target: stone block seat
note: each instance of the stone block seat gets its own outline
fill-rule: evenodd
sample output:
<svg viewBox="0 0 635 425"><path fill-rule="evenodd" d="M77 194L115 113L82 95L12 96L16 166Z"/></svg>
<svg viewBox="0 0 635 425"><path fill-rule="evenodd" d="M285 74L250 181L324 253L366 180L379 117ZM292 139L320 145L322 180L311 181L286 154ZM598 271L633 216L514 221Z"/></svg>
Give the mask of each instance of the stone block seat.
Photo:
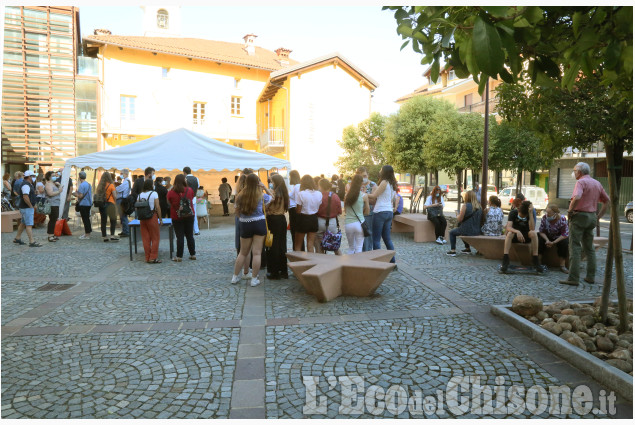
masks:
<svg viewBox="0 0 635 425"><path fill-rule="evenodd" d="M347 296L366 297L372 295L377 288L394 268L395 264L389 262L396 252L391 250L375 250L371 251L341 256L293 251L286 254L289 261L288 266L293 272L308 293L315 296L319 302L327 302L336 298L341 295Z"/></svg>
<svg viewBox="0 0 635 425"><path fill-rule="evenodd" d="M505 236L458 236L465 242L477 250L484 258L489 259L501 260L503 256ZM513 243L510 249L509 257L511 261L519 262L524 265L532 265L531 244L523 244ZM557 252L557 248L555 246L546 249L542 257L541 263L550 267L559 267L560 261ZM609 239L601 237L594 237L594 245L596 249L607 244ZM565 262L566 266L570 266L568 257Z"/></svg>
<svg viewBox="0 0 635 425"><path fill-rule="evenodd" d="M21 216L20 211L17 210L13 211L9 211L1 212L1 233L9 233L13 232L13 220L21 220Z"/></svg>
<svg viewBox="0 0 635 425"><path fill-rule="evenodd" d="M409 213L394 216L391 231L397 233L414 232L414 242L434 242L436 239L434 225L430 220L428 220L426 215L422 214ZM446 226L445 240L449 240L448 229Z"/></svg>

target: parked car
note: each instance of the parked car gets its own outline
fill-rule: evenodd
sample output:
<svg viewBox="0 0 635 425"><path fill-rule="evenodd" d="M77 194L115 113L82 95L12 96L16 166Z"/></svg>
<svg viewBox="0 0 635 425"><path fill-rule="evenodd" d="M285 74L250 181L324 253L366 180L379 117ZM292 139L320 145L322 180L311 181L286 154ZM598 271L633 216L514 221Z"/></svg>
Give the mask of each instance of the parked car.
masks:
<svg viewBox="0 0 635 425"><path fill-rule="evenodd" d="M399 182L397 183L400 195L405 198L411 198L413 193L413 188L411 184L407 182Z"/></svg>
<svg viewBox="0 0 635 425"><path fill-rule="evenodd" d="M633 201L631 201L626 205L625 210L625 216L627 220L629 223L633 223Z"/></svg>
<svg viewBox="0 0 635 425"><path fill-rule="evenodd" d="M457 200L458 198L458 186L454 184L451 184L447 185L443 185L446 186L445 197L446 195L446 200Z"/></svg>
<svg viewBox="0 0 635 425"><path fill-rule="evenodd" d="M545 209L549 201L548 195L543 188L531 185L529 186L521 186L521 192L526 198L531 201L538 214ZM516 187L506 187L498 195L501 201L503 211L504 210L511 210L512 202L516 195Z"/></svg>

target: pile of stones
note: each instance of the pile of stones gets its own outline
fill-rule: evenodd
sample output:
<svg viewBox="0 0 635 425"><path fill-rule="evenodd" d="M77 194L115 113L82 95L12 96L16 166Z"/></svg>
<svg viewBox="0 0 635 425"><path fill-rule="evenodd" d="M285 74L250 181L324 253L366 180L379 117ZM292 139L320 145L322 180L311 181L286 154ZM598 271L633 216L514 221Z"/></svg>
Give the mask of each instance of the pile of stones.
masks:
<svg viewBox="0 0 635 425"><path fill-rule="evenodd" d="M515 297L512 304L512 311L524 317L533 323L561 338L580 349L633 376L633 333L632 329L633 319L633 307L632 300L628 301L629 320L628 329L624 334L618 334L619 317L617 313L617 304L609 304L606 324L601 323L600 314L600 297L593 304L571 303L562 299L544 307L540 298L524 295Z"/></svg>

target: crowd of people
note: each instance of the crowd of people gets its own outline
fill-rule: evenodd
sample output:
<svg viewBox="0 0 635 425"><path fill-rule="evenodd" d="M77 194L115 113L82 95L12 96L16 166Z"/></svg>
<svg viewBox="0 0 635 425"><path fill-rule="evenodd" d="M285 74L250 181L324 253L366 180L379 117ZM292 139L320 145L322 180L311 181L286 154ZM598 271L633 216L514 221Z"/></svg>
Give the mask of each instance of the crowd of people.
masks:
<svg viewBox="0 0 635 425"><path fill-rule="evenodd" d="M288 182L278 173L271 174L265 183L248 167L235 180L233 189L224 176L218 189L224 216L229 216L229 202L235 206L235 246L237 254L231 283L236 284L242 279L250 279L253 287L261 283L258 277L262 265L266 265L268 279L287 278L287 231L290 235L293 250L342 255L340 217L344 213L344 229L348 243L347 253L352 254L381 248L382 240L386 249L395 250L391 238L391 226L394 215L401 213L404 207L393 168L387 164L380 169L378 182L370 181L366 167L359 167L353 177L345 181L342 175L335 175L329 180L321 176L300 175L297 170L290 171ZM104 242L116 242L129 235L129 216L134 215L139 221L146 262L158 264L159 231L164 219L170 219L176 236L176 256L171 260L181 263L186 242L190 260L196 260L196 246L194 236L200 234L197 216L208 216L198 206L207 205L209 195L187 166L172 182L170 177L156 177L154 168L146 167L144 175L131 182L127 168L118 176L104 171L95 190L86 180L86 171L80 171L77 189L73 192L70 178L66 203L60 199L64 186L61 181L61 171L49 171L39 178L32 171L16 172L13 182L6 173L3 179L3 209L8 202L21 211L21 222L13 243L24 245L22 234L26 231L30 247L42 246L34 239L32 229L38 215L48 215L47 237L49 242L59 241L54 232L57 219L67 214L72 195L76 197L75 209L82 218L84 232L79 238L83 240L92 238L91 209L96 206L101 216L101 236ZM490 196L486 210L482 211L478 193L472 190L464 193L462 206L456 218L458 226L449 232L450 256L457 256L456 245L458 236L505 236L501 272L509 269L509 252L513 243L530 244L535 272L543 273L539 257L549 247L556 246L561 271L569 276L559 283L574 285L579 284L579 265L582 252L587 256L587 283L595 280L595 255L592 230L606 209L608 198L600 183L590 177L588 163L578 163L573 174L577 181L572 197L567 220L556 204L548 204L538 226L536 212L531 202L518 193L504 229L501 202L497 196ZM440 245L446 244L447 221L443 212L445 201L439 186L435 186L425 200L424 211L434 226L435 242ZM121 233L114 235L118 217L121 224ZM465 241L462 253L471 253L471 247ZM602 206L596 214L598 202ZM565 267L569 258L570 268Z"/></svg>

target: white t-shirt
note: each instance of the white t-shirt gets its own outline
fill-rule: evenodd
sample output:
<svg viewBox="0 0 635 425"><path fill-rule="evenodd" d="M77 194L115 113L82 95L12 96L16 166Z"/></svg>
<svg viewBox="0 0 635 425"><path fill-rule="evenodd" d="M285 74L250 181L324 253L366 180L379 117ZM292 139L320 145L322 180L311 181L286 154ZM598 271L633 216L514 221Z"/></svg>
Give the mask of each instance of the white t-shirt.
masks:
<svg viewBox="0 0 635 425"><path fill-rule="evenodd" d="M30 194L30 186L28 185L23 185L21 189L23 195L27 195Z"/></svg>
<svg viewBox="0 0 635 425"><path fill-rule="evenodd" d="M147 191L149 192L144 192L140 194L139 194L138 198L143 199L148 199L148 201L150 205L151 210L154 211L155 209L155 205L154 200L158 199L158 193L155 191Z"/></svg>
<svg viewBox="0 0 635 425"><path fill-rule="evenodd" d="M299 191L300 185L301 184L296 184L289 187L289 208L295 208L297 204L296 201L296 197Z"/></svg>
<svg viewBox="0 0 635 425"><path fill-rule="evenodd" d="M440 202L442 205L443 206L445 205L444 201L444 197L442 196L433 202L432 203L432 199L431 195L429 195L426 200L425 204L423 205L428 206L429 206L433 204L434 203L439 203L438 200L440 200Z"/></svg>
<svg viewBox="0 0 635 425"><path fill-rule="evenodd" d="M302 206L301 211L302 214L311 215L316 214L322 202L323 196L320 191L312 190L305 190L297 192L296 197L296 204Z"/></svg>

